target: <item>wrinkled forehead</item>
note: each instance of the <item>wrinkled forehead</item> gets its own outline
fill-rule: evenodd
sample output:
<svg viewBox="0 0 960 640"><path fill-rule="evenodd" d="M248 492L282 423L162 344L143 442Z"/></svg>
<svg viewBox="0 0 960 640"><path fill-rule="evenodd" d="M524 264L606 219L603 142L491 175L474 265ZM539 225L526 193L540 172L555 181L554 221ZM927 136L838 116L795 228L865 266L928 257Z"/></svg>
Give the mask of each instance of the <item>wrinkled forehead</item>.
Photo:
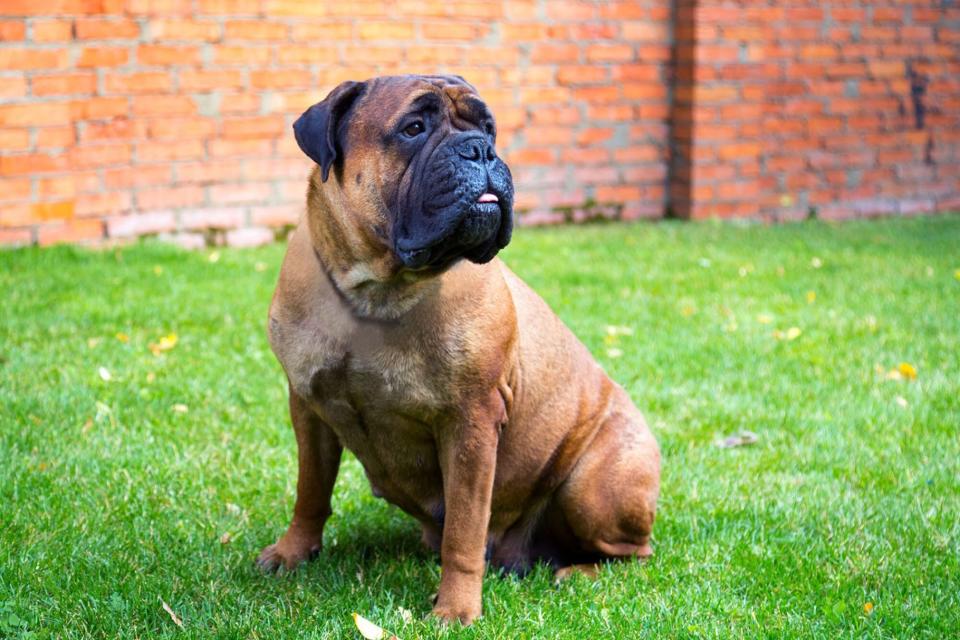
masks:
<svg viewBox="0 0 960 640"><path fill-rule="evenodd" d="M428 111L447 112L457 127L478 125L492 119L492 114L477 93L474 87L458 76L410 76L381 77L371 81L368 94L364 101L373 107L367 111L388 129L407 114L418 111Z"/></svg>

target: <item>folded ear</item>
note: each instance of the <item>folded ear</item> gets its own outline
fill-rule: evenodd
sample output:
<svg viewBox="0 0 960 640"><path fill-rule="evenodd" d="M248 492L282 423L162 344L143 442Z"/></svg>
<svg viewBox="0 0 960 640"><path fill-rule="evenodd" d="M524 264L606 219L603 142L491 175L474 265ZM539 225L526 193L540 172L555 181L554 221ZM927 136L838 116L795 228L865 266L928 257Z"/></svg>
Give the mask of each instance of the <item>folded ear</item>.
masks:
<svg viewBox="0 0 960 640"><path fill-rule="evenodd" d="M322 181L327 181L330 167L336 162L338 151L342 154L341 140L338 139L338 132L350 107L363 92L366 85L362 82L346 81L337 86L324 100L312 106L297 119L293 125L296 141L303 152L321 167Z"/></svg>

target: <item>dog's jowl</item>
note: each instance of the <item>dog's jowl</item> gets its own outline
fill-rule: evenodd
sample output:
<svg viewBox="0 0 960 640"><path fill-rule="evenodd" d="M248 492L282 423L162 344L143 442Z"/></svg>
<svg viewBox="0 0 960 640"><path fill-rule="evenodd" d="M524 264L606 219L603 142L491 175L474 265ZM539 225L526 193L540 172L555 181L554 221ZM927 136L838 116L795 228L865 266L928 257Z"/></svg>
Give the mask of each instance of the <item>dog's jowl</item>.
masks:
<svg viewBox="0 0 960 640"><path fill-rule="evenodd" d="M288 377L290 411L298 447L299 472L293 518L286 532L259 555L263 569L291 568L319 553L343 446L357 455L375 492L421 522L424 542L440 553L442 572L434 614L468 623L481 614L481 585L486 563L522 572L538 560L559 567L613 557L648 556L659 486L660 458L656 442L637 407L539 297L495 257L511 236L513 187L509 169L497 153L495 118L470 84L453 76L402 76L343 83L301 116L293 128L301 149L317 163L309 180L306 214L291 237L269 314L269 340Z"/></svg>

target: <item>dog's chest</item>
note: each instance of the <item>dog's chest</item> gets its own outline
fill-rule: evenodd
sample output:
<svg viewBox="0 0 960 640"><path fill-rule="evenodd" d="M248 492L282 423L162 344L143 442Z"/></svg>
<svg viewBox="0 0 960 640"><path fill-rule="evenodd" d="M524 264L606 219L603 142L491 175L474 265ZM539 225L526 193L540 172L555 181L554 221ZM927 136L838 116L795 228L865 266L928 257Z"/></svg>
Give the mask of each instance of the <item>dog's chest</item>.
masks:
<svg viewBox="0 0 960 640"><path fill-rule="evenodd" d="M320 317L292 324L271 320L270 334L271 344L286 372L295 393L306 400L362 463L372 484L389 500L417 515L430 508L421 499L413 500L410 496L433 496L433 485L441 486L433 433L451 414L448 395L449 363L435 355L437 350L424 343L425 337L413 332L396 335L377 327L351 327L338 332L338 324Z"/></svg>

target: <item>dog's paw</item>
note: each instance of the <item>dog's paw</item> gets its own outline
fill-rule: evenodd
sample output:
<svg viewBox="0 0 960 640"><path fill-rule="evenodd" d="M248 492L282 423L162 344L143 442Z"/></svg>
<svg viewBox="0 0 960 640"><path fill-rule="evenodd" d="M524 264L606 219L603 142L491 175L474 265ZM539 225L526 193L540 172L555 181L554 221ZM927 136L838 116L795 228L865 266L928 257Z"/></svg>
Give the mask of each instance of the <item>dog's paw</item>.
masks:
<svg viewBox="0 0 960 640"><path fill-rule="evenodd" d="M448 624L459 621L464 626L470 625L473 621L481 615L481 606L479 602L475 604L471 603L457 604L458 603L444 604L438 603L433 609L432 613L444 622Z"/></svg>
<svg viewBox="0 0 960 640"><path fill-rule="evenodd" d="M263 549L256 561L256 566L265 573L273 573L281 569L290 571L298 567L299 565L315 558L321 552L321 544L319 540L313 541L302 539L291 540L285 535L274 544L268 546Z"/></svg>

